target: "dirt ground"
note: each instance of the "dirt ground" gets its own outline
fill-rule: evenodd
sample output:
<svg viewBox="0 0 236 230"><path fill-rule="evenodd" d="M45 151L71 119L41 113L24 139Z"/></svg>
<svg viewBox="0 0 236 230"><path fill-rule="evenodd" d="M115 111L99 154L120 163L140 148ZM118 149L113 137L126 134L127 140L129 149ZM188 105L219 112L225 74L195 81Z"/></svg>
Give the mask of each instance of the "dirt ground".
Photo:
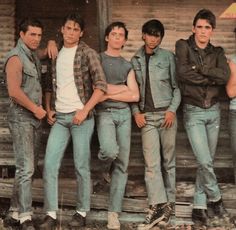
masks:
<svg viewBox="0 0 236 230"><path fill-rule="evenodd" d="M80 230L107 230L106 223L104 222L95 222L87 224L87 226L83 228L80 228ZM137 224L131 223L121 224L121 230L133 230L137 229ZM16 228L4 228L2 222L1 218L0 220L0 230L20 230ZM63 225L56 229L59 230L69 230L69 229L66 225L66 223L63 224ZM159 230L161 229L157 227L153 227L152 230ZM167 230L174 230L175 228L168 227ZM187 230L187 228L181 228L181 230ZM36 228L37 230L39 229L37 225ZM188 228L188 230L191 230L191 228Z"/></svg>
<svg viewBox="0 0 236 230"><path fill-rule="evenodd" d="M209 230L234 230L232 229L219 227L215 228L207 228L195 229L191 226L190 225L186 226L187 225L184 225L180 226L172 227L170 226L165 229L168 230ZM88 223L86 227L82 228L79 229L81 230L107 230L106 223L105 221L93 222L95 221ZM137 223L122 223L121 228L121 230L136 230L137 228ZM4 228L2 223L2 219L0 219L0 230L19 230L21 229L13 228ZM63 222L62 226L58 227L57 230L69 230L66 225L68 224L64 223ZM150 230L165 230L160 228L155 226ZM39 224L41 220L35 220L37 226ZM36 225L36 228L38 230L39 229Z"/></svg>
<svg viewBox="0 0 236 230"><path fill-rule="evenodd" d="M87 227L81 228L79 229L81 230L107 230L106 224L106 218L104 218L104 215L106 216L106 211L95 211L96 214L95 217L88 219L86 226ZM5 216L9 206L9 202L4 199L0 199L0 230L19 230L21 229L13 228L4 228L3 226L3 222L2 218ZM170 226L166 227L165 230L231 230L236 230L236 228L193 228L192 226L188 225L184 225L180 226L174 226L176 227ZM64 211L64 213L62 222L58 228L56 229L59 230L69 230L68 225L69 220L70 222L71 215L71 210L69 211ZM136 230L139 223L140 222L135 221L131 222L125 221L127 222L122 222L121 229L119 230ZM36 229L37 230L39 230L39 226L42 222L43 218L42 212L35 211L37 214L34 215L34 221ZM165 229L159 229L161 228L155 226L151 229L154 230L163 230ZM41 211L41 208L37 206L35 210L40 209ZM102 216L103 216L102 218L98 218ZM70 213L68 216L68 212Z"/></svg>
<svg viewBox="0 0 236 230"><path fill-rule="evenodd" d="M93 223L88 223L86 227L82 228L79 229L81 230L107 230L106 223L105 221L94 222L93 220ZM223 228L217 227L219 228L195 228L195 229L190 226L180 226L172 227L170 226L166 228L165 229L166 230L207 230L233 230L231 229ZM137 224L135 223L126 223L121 225L121 229L119 230L136 230L137 228ZM2 223L2 219L0 219L0 230L20 230L16 228L4 228ZM58 227L57 230L68 230L70 229L66 226L67 224L66 222L61 225L63 226ZM165 230L163 229L159 229L161 228L155 226L150 230ZM36 219L38 220L35 220L36 225L40 224L41 220L40 219ZM37 225L36 228L37 230L39 229Z"/></svg>

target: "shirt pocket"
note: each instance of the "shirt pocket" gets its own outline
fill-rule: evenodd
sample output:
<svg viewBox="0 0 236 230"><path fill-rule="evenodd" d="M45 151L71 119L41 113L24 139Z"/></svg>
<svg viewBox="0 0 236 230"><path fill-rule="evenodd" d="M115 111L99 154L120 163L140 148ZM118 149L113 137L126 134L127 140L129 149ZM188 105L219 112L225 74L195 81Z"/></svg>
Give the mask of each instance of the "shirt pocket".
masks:
<svg viewBox="0 0 236 230"><path fill-rule="evenodd" d="M170 62L166 62L164 61L162 62L158 62L155 66L155 70L157 74L158 75L160 80L165 80L170 78L169 63Z"/></svg>
<svg viewBox="0 0 236 230"><path fill-rule="evenodd" d="M35 84L40 81L39 73L38 73L36 68L35 65L31 64L33 65L25 65L23 69L23 73L21 86L23 87L27 84L29 88L34 84Z"/></svg>
<svg viewBox="0 0 236 230"><path fill-rule="evenodd" d="M26 75L32 77L38 77L38 73L36 68L33 64L31 67L26 66L25 68L24 66L23 73Z"/></svg>

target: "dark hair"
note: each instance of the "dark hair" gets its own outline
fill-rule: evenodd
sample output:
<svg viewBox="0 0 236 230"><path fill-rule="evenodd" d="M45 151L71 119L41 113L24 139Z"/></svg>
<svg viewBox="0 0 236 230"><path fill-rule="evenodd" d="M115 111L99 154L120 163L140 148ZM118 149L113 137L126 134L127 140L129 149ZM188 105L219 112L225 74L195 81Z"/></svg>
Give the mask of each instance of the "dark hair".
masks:
<svg viewBox="0 0 236 230"><path fill-rule="evenodd" d="M21 31L25 33L28 31L28 27L30 26L37 27L41 28L43 31L43 25L39 20L35 18L31 18L27 17L28 18L25 18L20 22L19 27L19 31Z"/></svg>
<svg viewBox="0 0 236 230"><path fill-rule="evenodd" d="M115 27L122 28L124 29L125 33L125 38L127 41L128 37L128 31L126 27L125 23L117 21L118 22L114 22L107 26L107 28L105 30L105 37L109 35L109 34Z"/></svg>
<svg viewBox="0 0 236 230"><path fill-rule="evenodd" d="M66 15L63 20L63 25L62 23L63 27L66 23L66 22L70 20L76 22L74 23L78 23L80 27L81 31L83 31L85 26L84 20L83 19L79 13L71 13L67 15Z"/></svg>
<svg viewBox="0 0 236 230"><path fill-rule="evenodd" d="M147 21L142 27L142 33L150 35L158 36L159 35L160 35L162 39L163 38L165 33L164 26L159 20L154 19Z"/></svg>
<svg viewBox="0 0 236 230"><path fill-rule="evenodd" d="M208 21L208 22L212 27L214 30L216 27L216 18L214 14L212 13L213 12L207 9L203 9L199 11L194 18L193 22L193 26L196 26L197 21L200 19L204 19Z"/></svg>

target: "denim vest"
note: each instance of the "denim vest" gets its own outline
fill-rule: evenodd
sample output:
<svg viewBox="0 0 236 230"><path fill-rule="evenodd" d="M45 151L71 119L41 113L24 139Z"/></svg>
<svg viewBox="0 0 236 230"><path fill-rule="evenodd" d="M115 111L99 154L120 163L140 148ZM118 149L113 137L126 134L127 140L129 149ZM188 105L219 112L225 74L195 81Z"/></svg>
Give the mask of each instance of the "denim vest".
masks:
<svg viewBox="0 0 236 230"><path fill-rule="evenodd" d="M176 112L181 100L180 91L177 84L176 80L175 71L175 58L172 52L160 48L158 47L154 50L154 54L150 57L149 64L149 76L150 80L151 92L155 108L159 108L168 107L168 111ZM146 79L146 71L145 50L143 46L134 56L131 60L136 76L136 79L138 83L140 92L140 100L139 104L132 104L132 110L133 114L141 111L144 109L145 101Z"/></svg>
<svg viewBox="0 0 236 230"><path fill-rule="evenodd" d="M5 68L7 63L9 59L10 58L14 56L18 56L21 62L23 67L22 74L22 81L21 88L26 95L28 96L31 101L38 105L42 105L42 98L41 77L41 65L39 60L35 52L31 51L24 43L21 39L19 39L15 48L10 51L7 55L4 64L3 68L5 73Z"/></svg>
<svg viewBox="0 0 236 230"><path fill-rule="evenodd" d="M230 110L236 110L236 98L234 98L230 100ZM231 59L232 62L236 64L236 55L234 55Z"/></svg>

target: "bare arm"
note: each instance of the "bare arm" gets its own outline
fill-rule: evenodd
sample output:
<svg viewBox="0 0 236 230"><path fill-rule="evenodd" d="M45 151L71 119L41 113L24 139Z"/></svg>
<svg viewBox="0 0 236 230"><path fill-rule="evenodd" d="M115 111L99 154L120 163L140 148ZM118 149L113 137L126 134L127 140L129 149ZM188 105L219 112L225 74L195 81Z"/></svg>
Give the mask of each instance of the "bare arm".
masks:
<svg viewBox="0 0 236 230"><path fill-rule="evenodd" d="M230 78L226 86L226 90L229 97L232 98L236 97L236 63L235 63L231 61L230 61L229 65L231 72Z"/></svg>
<svg viewBox="0 0 236 230"><path fill-rule="evenodd" d="M119 85L107 84L107 90L106 94L109 95L119 94L128 90L128 89L127 85Z"/></svg>
<svg viewBox="0 0 236 230"><path fill-rule="evenodd" d="M12 99L14 101L18 104L29 110L33 113L36 118L41 119L46 115L46 111L40 106L39 106L30 100L30 99L24 92L21 88L22 78L22 64L20 60L17 56L12 56L8 61L6 67L7 83L8 91L9 95Z"/></svg>
<svg viewBox="0 0 236 230"><path fill-rule="evenodd" d="M46 48L37 50L38 57L41 59L43 59L47 57L51 58L49 59L54 59L56 58L58 54L58 50L56 42L53 40L49 40L47 44L47 47Z"/></svg>
<svg viewBox="0 0 236 230"><path fill-rule="evenodd" d="M46 92L45 95L45 108L47 112L47 120L50 125L53 125L54 124L56 120L54 116L55 116L55 111L51 109L51 92Z"/></svg>
<svg viewBox="0 0 236 230"><path fill-rule="evenodd" d="M128 102L135 102L139 101L139 92L138 85L136 81L135 74L133 70L131 70L128 75L127 80L127 86L123 85L108 85L108 90L107 94L105 94L103 99L109 99L117 101Z"/></svg>

